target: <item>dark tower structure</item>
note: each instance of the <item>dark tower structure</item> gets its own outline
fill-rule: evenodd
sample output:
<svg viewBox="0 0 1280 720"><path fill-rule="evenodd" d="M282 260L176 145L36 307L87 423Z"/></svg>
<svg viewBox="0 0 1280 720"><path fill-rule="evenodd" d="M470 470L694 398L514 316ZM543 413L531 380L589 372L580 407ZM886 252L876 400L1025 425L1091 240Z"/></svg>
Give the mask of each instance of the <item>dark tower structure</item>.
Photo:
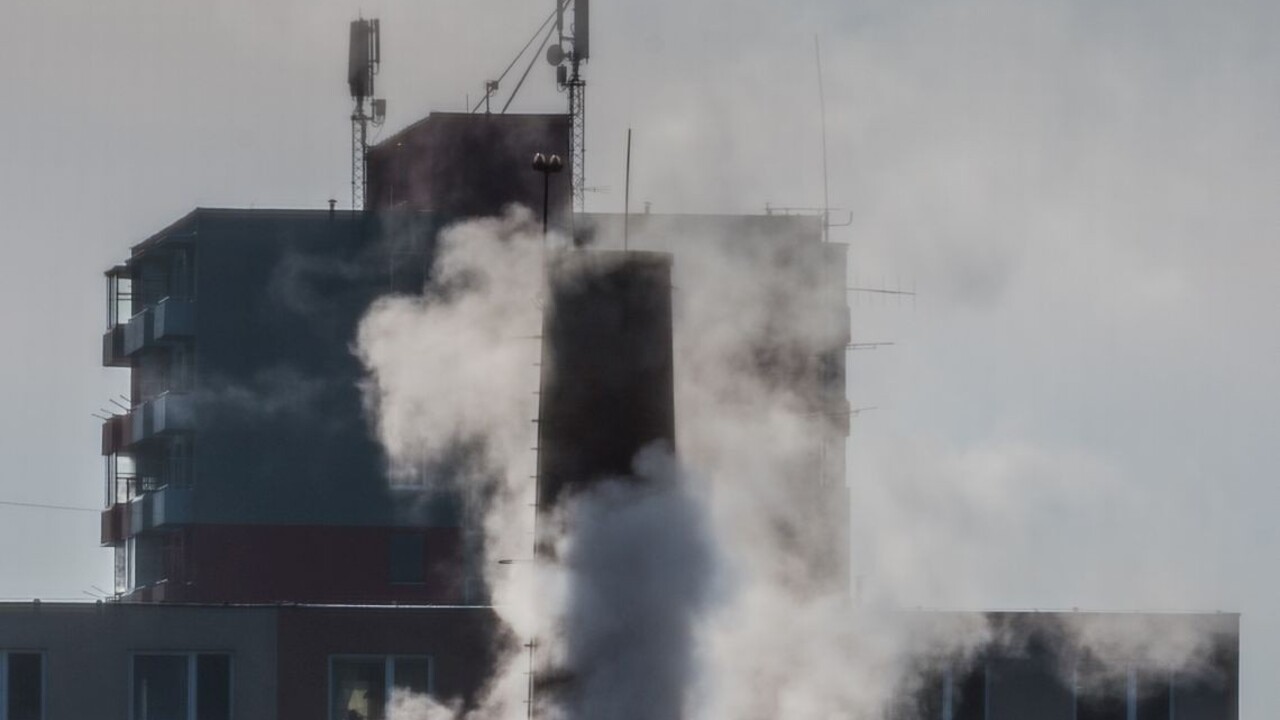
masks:
<svg viewBox="0 0 1280 720"><path fill-rule="evenodd" d="M526 169L535 153L568 156L570 123L566 115L431 113L368 150L368 208L425 211L448 218L498 215L507 204L518 203L530 208L541 208L543 197L542 176ZM570 181L566 174L552 176L549 188L549 217L552 227L566 227L571 206Z"/></svg>
<svg viewBox="0 0 1280 720"><path fill-rule="evenodd" d="M552 299L544 323L544 357L539 433L539 508L548 509L574 490L601 479L629 477L636 453L654 442L674 444L675 433L670 256L662 253L577 251L555 255L549 266Z"/></svg>

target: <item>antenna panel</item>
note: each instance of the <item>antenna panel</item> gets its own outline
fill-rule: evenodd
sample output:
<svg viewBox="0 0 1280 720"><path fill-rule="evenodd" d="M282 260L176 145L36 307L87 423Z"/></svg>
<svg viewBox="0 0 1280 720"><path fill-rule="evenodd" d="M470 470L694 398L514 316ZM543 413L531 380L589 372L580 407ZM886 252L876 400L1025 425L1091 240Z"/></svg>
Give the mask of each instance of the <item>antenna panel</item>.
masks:
<svg viewBox="0 0 1280 720"><path fill-rule="evenodd" d="M589 0L574 0L574 25L573 34L575 59L580 60L589 60L590 49L589 36Z"/></svg>
<svg viewBox="0 0 1280 720"><path fill-rule="evenodd" d="M350 28L348 79L351 97L362 99L373 95L373 69L372 60L376 42L372 22L365 20L352 21Z"/></svg>

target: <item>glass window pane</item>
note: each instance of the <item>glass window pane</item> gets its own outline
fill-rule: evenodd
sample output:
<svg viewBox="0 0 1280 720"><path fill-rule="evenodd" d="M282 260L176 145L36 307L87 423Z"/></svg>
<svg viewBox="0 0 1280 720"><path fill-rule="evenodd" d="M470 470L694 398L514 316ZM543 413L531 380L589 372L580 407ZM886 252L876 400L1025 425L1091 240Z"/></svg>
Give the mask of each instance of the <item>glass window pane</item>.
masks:
<svg viewBox="0 0 1280 720"><path fill-rule="evenodd" d="M228 654L204 654L197 657L196 702L196 720L229 720L231 701L231 661Z"/></svg>
<svg viewBox="0 0 1280 720"><path fill-rule="evenodd" d="M400 533L392 536L390 546L390 582L395 583L423 583L425 579L424 565L425 557L424 549L425 539L423 535L418 533Z"/></svg>
<svg viewBox="0 0 1280 720"><path fill-rule="evenodd" d="M385 661L380 658L366 659L337 659L333 661L331 694L332 720L383 720L386 701L386 684Z"/></svg>
<svg viewBox="0 0 1280 720"><path fill-rule="evenodd" d="M417 694L426 694L430 692L430 673L429 660L425 658L396 657L394 663L394 686L396 690L405 690Z"/></svg>
<svg viewBox="0 0 1280 720"><path fill-rule="evenodd" d="M42 667L42 655L35 653L11 653L8 657L8 675L7 720L40 720L43 702Z"/></svg>
<svg viewBox="0 0 1280 720"><path fill-rule="evenodd" d="M188 678L187 655L139 655L134 657L133 690L133 720L187 720Z"/></svg>

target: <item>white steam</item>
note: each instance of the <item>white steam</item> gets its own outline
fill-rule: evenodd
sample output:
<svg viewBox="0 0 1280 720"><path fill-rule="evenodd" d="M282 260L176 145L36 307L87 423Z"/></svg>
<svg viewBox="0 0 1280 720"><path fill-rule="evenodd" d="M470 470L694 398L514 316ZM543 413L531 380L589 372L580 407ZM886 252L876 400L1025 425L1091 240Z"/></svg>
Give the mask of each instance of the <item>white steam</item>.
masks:
<svg viewBox="0 0 1280 720"><path fill-rule="evenodd" d="M761 233L689 231L655 218L632 231L632 248L675 251L675 359L678 461L659 447L639 454L633 471L641 483L605 478L563 504L549 520L557 561L532 563L532 474L538 350L544 289L539 239L518 211L501 219L469 222L445 232L426 297L380 300L362 324L358 350L370 371L368 397L396 479L467 490L480 528L484 573L498 613L516 634L477 710L465 711L412 696L401 702L396 718L513 718L526 713L528 659L520 645L537 640L536 717L829 720L912 713L901 704L938 668L964 669L985 647L1022 642L979 613L929 614L902 612L896 606L936 575L927 552L905 556L878 579L870 604L855 605L848 596L848 497L843 470L843 406L823 394L823 358L847 343L847 318L841 311L845 269L798 224ZM1108 666L1171 670L1198 666L1213 647L1207 635L1184 629L1172 635L1114 618L1083 616L1058 625L1054 638ZM908 513L874 524L884 547L908 547L921 532L925 548L961 542L943 521L924 528ZM995 499L960 509L996 519L1017 513ZM611 227L596 230L601 244L613 245ZM524 560L499 567L497 559Z"/></svg>
<svg viewBox="0 0 1280 720"><path fill-rule="evenodd" d="M553 524L564 529L556 554L562 561L569 592L555 624L563 631L553 642L548 664L562 669L572 686L563 697L557 697L553 686L538 704L550 717L636 719L681 716L696 672L694 631L711 598L711 581L717 560L711 529L694 479L685 475L666 447L656 443L638 453L632 479L604 479L567 500Z"/></svg>
<svg viewBox="0 0 1280 720"><path fill-rule="evenodd" d="M543 298L542 239L528 212L513 208L505 217L458 224L442 234L425 296L394 296L378 300L361 322L356 350L370 372L365 394L379 438L388 454L393 482L426 492L460 491L465 500L472 570L481 576L469 579L469 601L484 600L475 595L486 585L498 613L514 633L516 642L499 657L500 666L485 699L485 717L508 717L523 711L526 685L518 647L541 634L538 623L545 615L535 611L535 576L529 563L533 553L533 474L541 326Z"/></svg>

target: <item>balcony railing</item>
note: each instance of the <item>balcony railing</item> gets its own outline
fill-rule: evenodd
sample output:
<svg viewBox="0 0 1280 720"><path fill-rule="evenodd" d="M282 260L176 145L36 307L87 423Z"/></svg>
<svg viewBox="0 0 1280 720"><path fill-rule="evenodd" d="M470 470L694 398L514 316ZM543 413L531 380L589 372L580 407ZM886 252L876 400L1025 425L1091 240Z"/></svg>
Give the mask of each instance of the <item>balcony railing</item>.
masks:
<svg viewBox="0 0 1280 720"><path fill-rule="evenodd" d="M125 415L118 415L105 420L102 427L102 436L101 455L108 456L121 452L130 442L131 432L129 426L132 413Z"/></svg>
<svg viewBox="0 0 1280 720"><path fill-rule="evenodd" d="M151 333L149 340L153 342L161 342L177 340L189 337L194 334L195 320L195 307L192 301L169 297L160 301L154 308L154 321L151 327Z"/></svg>
<svg viewBox="0 0 1280 720"><path fill-rule="evenodd" d="M125 355L133 355L146 345L151 335L154 316L151 308L147 308L131 317L124 325L124 334L123 347Z"/></svg>
<svg viewBox="0 0 1280 720"><path fill-rule="evenodd" d="M127 450L137 444L154 437L195 430L194 403L192 396L186 393L166 392L149 401L136 406L127 414L116 416L104 421L102 432L102 455L109 455Z"/></svg>
<svg viewBox="0 0 1280 720"><path fill-rule="evenodd" d="M148 418L150 435L161 435L194 430L194 415L193 402L191 396L184 393L174 393L168 392L163 394L146 404L150 411Z"/></svg>
<svg viewBox="0 0 1280 720"><path fill-rule="evenodd" d="M129 358L125 351L125 325L115 325L108 329L103 336L102 364L107 367L127 367L131 364Z"/></svg>
<svg viewBox="0 0 1280 720"><path fill-rule="evenodd" d="M194 335L195 325L195 306L192 300L166 297L154 305L147 307L120 324L112 326L104 336L104 364L111 366L128 366L128 357L154 344L180 341Z"/></svg>
<svg viewBox="0 0 1280 720"><path fill-rule="evenodd" d="M102 515L102 544L113 544L134 535L157 529L190 523L192 518L192 487L170 484L164 484L157 479L157 484L149 487L141 481L133 486L138 490L129 500L117 503L106 509Z"/></svg>
<svg viewBox="0 0 1280 720"><path fill-rule="evenodd" d="M100 544L104 546L116 545L127 539L129 535L127 504L114 504L102 512L101 521Z"/></svg>

